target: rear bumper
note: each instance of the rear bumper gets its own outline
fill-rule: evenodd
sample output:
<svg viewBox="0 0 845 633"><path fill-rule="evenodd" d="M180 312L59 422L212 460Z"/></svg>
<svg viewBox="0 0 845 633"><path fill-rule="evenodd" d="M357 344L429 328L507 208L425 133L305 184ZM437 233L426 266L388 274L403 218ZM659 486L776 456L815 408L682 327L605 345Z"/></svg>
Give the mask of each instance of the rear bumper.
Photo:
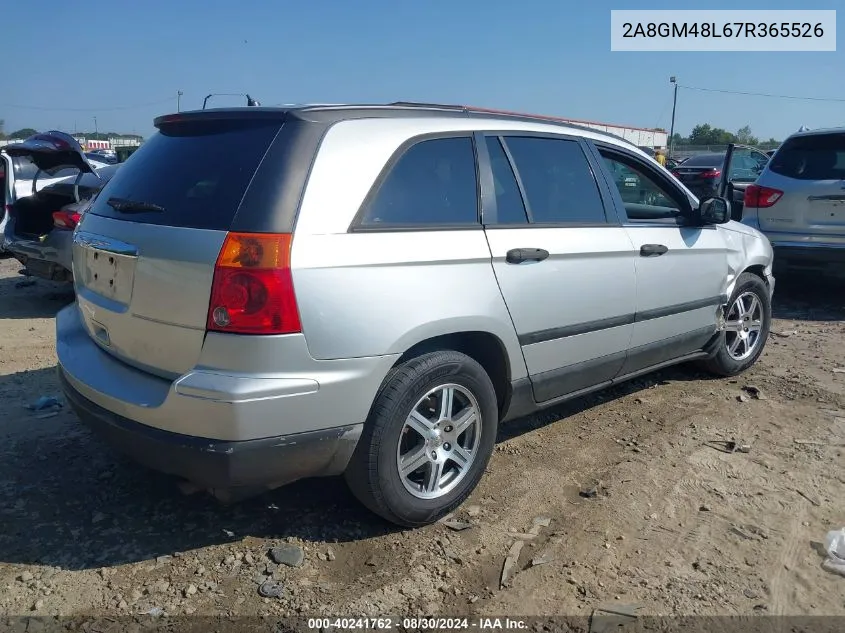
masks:
<svg viewBox="0 0 845 633"><path fill-rule="evenodd" d="M391 356L322 361L309 357L303 336L242 337L207 333L196 367L171 381L123 363L94 342L84 327L76 303L59 312L56 319L56 345L62 388L79 417L118 449L151 468L215 488L254 486L273 487L304 477L340 474L345 469L379 386L396 359Z"/></svg>
<svg viewBox="0 0 845 633"><path fill-rule="evenodd" d="M803 244L797 244L780 242L772 242L775 265L793 267L820 268L831 268L845 271L845 245L835 244L816 244L812 246L807 246Z"/></svg>
<svg viewBox="0 0 845 633"><path fill-rule="evenodd" d="M59 367L61 385L70 404L83 422L112 446L135 461L154 470L184 478L204 487L215 489L248 488L272 488L306 477L340 474L344 470L360 436L362 425L352 425L324 430L245 441L222 441L173 433L143 425L108 411L81 395L68 381L64 370Z"/></svg>
<svg viewBox="0 0 845 633"><path fill-rule="evenodd" d="M4 240L5 250L13 254L27 269L31 275L50 280L69 280L71 276L72 262L72 244L73 232L69 230L54 230L42 241L17 236L14 232L14 220L10 219L4 230Z"/></svg>

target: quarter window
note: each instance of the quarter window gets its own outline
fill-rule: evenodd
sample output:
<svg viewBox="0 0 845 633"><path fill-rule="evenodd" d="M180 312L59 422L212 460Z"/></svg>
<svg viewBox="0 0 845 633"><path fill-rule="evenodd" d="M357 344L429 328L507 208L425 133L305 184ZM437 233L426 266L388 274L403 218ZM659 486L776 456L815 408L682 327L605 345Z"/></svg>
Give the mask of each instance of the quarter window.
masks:
<svg viewBox="0 0 845 633"><path fill-rule="evenodd" d="M505 141L525 190L530 216L534 223L604 224L606 219L602 202L594 175L579 143L571 140L534 137L506 137Z"/></svg>
<svg viewBox="0 0 845 633"><path fill-rule="evenodd" d="M405 151L392 168L371 200L365 206L360 225L366 227L401 225L415 226L420 225L441 226L478 224L478 211L477 180L474 150L471 137L455 137L425 140L415 144Z"/></svg>

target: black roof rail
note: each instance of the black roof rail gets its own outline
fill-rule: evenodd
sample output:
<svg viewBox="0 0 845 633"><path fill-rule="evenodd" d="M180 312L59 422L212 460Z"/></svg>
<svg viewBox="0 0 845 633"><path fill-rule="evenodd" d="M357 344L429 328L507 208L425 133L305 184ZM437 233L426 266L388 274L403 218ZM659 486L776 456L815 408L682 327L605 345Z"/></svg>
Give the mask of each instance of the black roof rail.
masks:
<svg viewBox="0 0 845 633"><path fill-rule="evenodd" d="M467 110L466 106L449 104L427 103L423 102L401 101L387 103L386 106L395 107L422 108L429 109L435 109L452 110L466 112Z"/></svg>
<svg viewBox="0 0 845 633"><path fill-rule="evenodd" d="M568 121L565 118L548 115L527 114L516 112L499 110L477 107L468 106L464 108L468 114L503 118L556 125L567 128L585 131L617 139L633 147L637 147L634 143L623 137L613 133Z"/></svg>

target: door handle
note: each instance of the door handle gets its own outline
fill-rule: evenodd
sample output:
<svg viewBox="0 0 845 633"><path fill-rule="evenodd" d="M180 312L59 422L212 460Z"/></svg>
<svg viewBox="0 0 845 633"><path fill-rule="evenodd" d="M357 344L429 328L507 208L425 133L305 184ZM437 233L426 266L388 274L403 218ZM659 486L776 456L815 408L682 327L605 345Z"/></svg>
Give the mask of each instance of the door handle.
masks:
<svg viewBox="0 0 845 633"><path fill-rule="evenodd" d="M659 256L666 253L669 249L665 245L657 244L646 244L641 246L640 251L640 255L643 257L654 257Z"/></svg>
<svg viewBox="0 0 845 633"><path fill-rule="evenodd" d="M508 251L506 255L506 262L512 264L519 264L528 261L542 261L549 257L549 252L543 249L535 248L516 248Z"/></svg>

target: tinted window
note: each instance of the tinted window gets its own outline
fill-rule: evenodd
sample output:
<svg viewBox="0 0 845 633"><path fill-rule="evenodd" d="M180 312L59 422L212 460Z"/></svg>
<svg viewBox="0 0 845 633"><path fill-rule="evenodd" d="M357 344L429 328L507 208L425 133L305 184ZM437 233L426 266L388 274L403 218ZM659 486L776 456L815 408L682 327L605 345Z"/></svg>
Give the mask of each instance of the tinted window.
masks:
<svg viewBox="0 0 845 633"><path fill-rule="evenodd" d="M771 160L769 167L771 171L791 178L803 180L826 180L845 179L845 133L802 136L787 140Z"/></svg>
<svg viewBox="0 0 845 633"><path fill-rule="evenodd" d="M719 167L723 165L725 154L699 154L691 157L683 163L684 167Z"/></svg>
<svg viewBox="0 0 845 633"><path fill-rule="evenodd" d="M538 223L590 223L605 222L604 210L595 178L580 145L576 141L527 137L507 137L505 141L513 159L525 190L532 221Z"/></svg>
<svg viewBox="0 0 845 633"><path fill-rule="evenodd" d="M767 160L766 156L750 149L740 147L735 149L731 157L729 177L732 182L754 182L760 175Z"/></svg>
<svg viewBox="0 0 845 633"><path fill-rule="evenodd" d="M12 159L15 179L20 180L32 180L38 172L38 169L32 161L27 157L16 157Z"/></svg>
<svg viewBox="0 0 845 633"><path fill-rule="evenodd" d="M678 194L661 182L659 178L647 167L630 158L601 150L602 156L623 201L629 219L634 220L673 218L681 214L681 205L677 199Z"/></svg>
<svg viewBox="0 0 845 633"><path fill-rule="evenodd" d="M398 225L465 225L478 223L477 182L474 152L472 139L468 137L423 140L407 149L390 170L375 195L365 208L361 221L361 226Z"/></svg>
<svg viewBox="0 0 845 633"><path fill-rule="evenodd" d="M88 198L101 189L113 176L120 165L113 165L111 166L106 166L96 170L96 175L91 173L84 173L78 181L80 199ZM74 185L76 184L76 176L48 185L41 190L48 193L59 193L70 196L73 196Z"/></svg>
<svg viewBox="0 0 845 633"><path fill-rule="evenodd" d="M132 161L121 167L98 196L90 211L94 214L132 222L220 230L229 228L249 183L280 126L279 122L248 120L226 121L184 121L166 126L142 145L134 155ZM106 203L112 197L164 206L164 212L120 213Z"/></svg>
<svg viewBox="0 0 845 633"><path fill-rule="evenodd" d="M521 224L528 222L524 204L520 190L509 161L499 139L494 137L488 137L486 141L493 175L495 191L497 212L497 224Z"/></svg>

